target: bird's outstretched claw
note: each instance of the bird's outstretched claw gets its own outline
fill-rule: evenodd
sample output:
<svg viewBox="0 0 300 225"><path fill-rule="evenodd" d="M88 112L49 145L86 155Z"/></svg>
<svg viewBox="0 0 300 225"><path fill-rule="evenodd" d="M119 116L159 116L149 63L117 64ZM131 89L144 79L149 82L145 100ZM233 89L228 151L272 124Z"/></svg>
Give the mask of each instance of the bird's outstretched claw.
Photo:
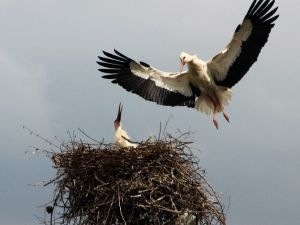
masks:
<svg viewBox="0 0 300 225"><path fill-rule="evenodd" d="M229 123L230 122L229 117L227 114L228 113L223 112L223 115L227 122Z"/></svg>
<svg viewBox="0 0 300 225"><path fill-rule="evenodd" d="M214 117L213 122L214 124L217 130L218 130L219 126L218 122Z"/></svg>

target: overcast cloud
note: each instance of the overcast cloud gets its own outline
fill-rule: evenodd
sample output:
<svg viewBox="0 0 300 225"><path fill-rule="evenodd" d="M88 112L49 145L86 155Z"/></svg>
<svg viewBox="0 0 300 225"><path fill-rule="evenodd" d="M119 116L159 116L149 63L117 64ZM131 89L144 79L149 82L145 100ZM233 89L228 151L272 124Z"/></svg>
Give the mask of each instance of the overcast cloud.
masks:
<svg viewBox="0 0 300 225"><path fill-rule="evenodd" d="M207 178L217 191L224 194L224 202L231 201L228 211L228 225L280 225L284 224L298 225L300 218L300 162L299 141L300 111L299 70L300 32L298 28L300 3L296 0L284 1L276 0L280 15L266 45L262 51L258 60L239 84L233 88L233 99L227 109L231 119L230 125L219 115L220 131L214 128L211 117L187 108L175 108L159 106L130 93L102 78L95 61L102 50L110 51L115 48L135 59L144 61L165 71L177 71L179 66L178 56L181 51L195 54L204 59L208 59L224 48L230 39L236 26L240 23L252 0L235 0L213 1L193 0L183 1L175 0L129 1L113 0L109 1L41 0L0 0L0 124L1 155L0 160L0 225L40 224L35 216L44 217L43 209L38 207L52 198L52 189L36 187L29 185L51 178L54 174L51 164L43 155L24 154L33 147L50 148L46 144L21 128L25 125L51 140L55 140L54 136L68 140L67 130L75 130L80 127L93 137L113 141L113 122L119 101L124 104L123 125L136 140L142 140L152 134L157 134L160 121L164 122L173 114L169 127L170 132L177 129L193 131L194 147L202 150L195 152L200 159L201 166L207 170Z"/></svg>

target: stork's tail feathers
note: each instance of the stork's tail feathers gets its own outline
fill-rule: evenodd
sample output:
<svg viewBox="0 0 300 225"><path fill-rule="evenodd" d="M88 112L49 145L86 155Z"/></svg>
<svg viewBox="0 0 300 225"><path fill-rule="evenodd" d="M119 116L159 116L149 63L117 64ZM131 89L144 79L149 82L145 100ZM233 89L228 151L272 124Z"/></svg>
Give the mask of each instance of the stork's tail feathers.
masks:
<svg viewBox="0 0 300 225"><path fill-rule="evenodd" d="M214 109L214 105L212 101L211 101L207 95L201 94L196 101L195 106L196 109L201 112L206 114L210 114L212 113Z"/></svg>
<svg viewBox="0 0 300 225"><path fill-rule="evenodd" d="M215 93L218 99L219 103L219 105L217 105L216 110L217 113L222 112L224 108L224 106L228 105L231 99L232 95L232 91L231 89L226 87L218 86L216 91ZM211 114L214 112L215 106L211 99L208 95L202 93L198 98L196 101L195 106L196 109L201 112L207 114Z"/></svg>
<svg viewBox="0 0 300 225"><path fill-rule="evenodd" d="M220 102L222 106L225 106L229 104L232 96L232 90L230 88L219 86L217 90L217 94L219 98Z"/></svg>

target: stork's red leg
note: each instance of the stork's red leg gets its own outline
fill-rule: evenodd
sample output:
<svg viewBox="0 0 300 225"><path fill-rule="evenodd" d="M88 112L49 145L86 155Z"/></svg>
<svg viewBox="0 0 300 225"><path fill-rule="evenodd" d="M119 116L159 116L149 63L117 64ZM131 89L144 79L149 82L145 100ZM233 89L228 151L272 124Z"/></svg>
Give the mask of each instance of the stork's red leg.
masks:
<svg viewBox="0 0 300 225"><path fill-rule="evenodd" d="M216 114L214 114L213 117L213 122L217 130L219 127L218 122L216 118Z"/></svg>
<svg viewBox="0 0 300 225"><path fill-rule="evenodd" d="M208 95L209 100L210 99L214 106L213 115L213 122L217 130L219 127L219 125L217 119L217 100L215 101L212 97Z"/></svg>
<svg viewBox="0 0 300 225"><path fill-rule="evenodd" d="M217 119L217 115L216 106L214 107L213 118L213 122L217 130L219 127L219 125Z"/></svg>
<svg viewBox="0 0 300 225"><path fill-rule="evenodd" d="M222 110L224 118L226 119L228 123L230 122L229 119L229 117L227 113L223 111Z"/></svg>
<svg viewBox="0 0 300 225"><path fill-rule="evenodd" d="M227 113L223 111L223 109L222 104L221 104L219 99L217 95L216 94L215 92L214 94L216 101L217 102L212 101L214 102L215 110L216 112L216 108L218 105L221 109L224 117L229 124L229 117ZM211 100L213 100L212 98Z"/></svg>

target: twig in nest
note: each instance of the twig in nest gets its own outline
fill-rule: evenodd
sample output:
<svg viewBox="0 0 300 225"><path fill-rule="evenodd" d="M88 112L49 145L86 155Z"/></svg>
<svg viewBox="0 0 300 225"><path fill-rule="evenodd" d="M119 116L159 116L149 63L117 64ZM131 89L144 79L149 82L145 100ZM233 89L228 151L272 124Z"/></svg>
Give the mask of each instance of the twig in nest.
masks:
<svg viewBox="0 0 300 225"><path fill-rule="evenodd" d="M88 138L96 143L97 143L101 145L103 145L101 144L105 141L104 140L103 138L101 142L100 142L97 140L91 137L87 134L80 128L78 128L79 131Z"/></svg>

